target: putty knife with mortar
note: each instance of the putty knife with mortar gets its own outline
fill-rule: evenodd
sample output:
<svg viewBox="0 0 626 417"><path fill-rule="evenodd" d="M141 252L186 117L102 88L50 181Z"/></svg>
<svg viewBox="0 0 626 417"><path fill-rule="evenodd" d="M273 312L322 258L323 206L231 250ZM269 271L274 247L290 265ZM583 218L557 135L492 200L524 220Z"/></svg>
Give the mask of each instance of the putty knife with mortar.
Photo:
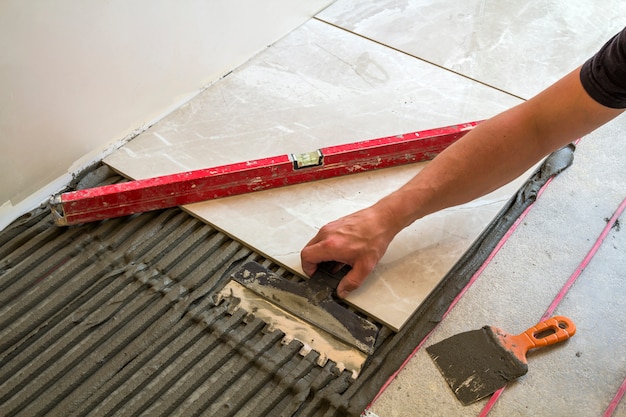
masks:
<svg viewBox="0 0 626 417"><path fill-rule="evenodd" d="M555 316L537 324L519 335L511 335L495 327L485 326L480 329L458 334L426 348L428 352L458 399L466 406L493 393L511 381L527 373L528 369L526 355L530 349L552 345L568 339L575 334L576 328L573 322L567 317Z"/></svg>
<svg viewBox="0 0 626 417"><path fill-rule="evenodd" d="M234 309L241 308L283 332L287 339L295 339L303 343L305 352L313 350L320 354L320 363L329 359L337 363L338 367L352 371L354 376L358 374L364 362L373 351L379 329L375 324L347 308L335 295L335 290L340 280L347 272L345 267L335 272L335 264L331 263L320 264L317 271L310 279L299 282L291 281L255 262L247 262L231 275L232 280L219 292L218 299L230 299Z"/></svg>

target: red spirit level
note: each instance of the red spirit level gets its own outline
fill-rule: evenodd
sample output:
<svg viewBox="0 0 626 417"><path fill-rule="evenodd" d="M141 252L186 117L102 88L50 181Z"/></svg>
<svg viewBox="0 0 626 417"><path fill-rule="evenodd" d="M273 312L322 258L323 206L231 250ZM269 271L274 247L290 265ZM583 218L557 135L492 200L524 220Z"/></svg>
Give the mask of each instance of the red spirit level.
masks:
<svg viewBox="0 0 626 417"><path fill-rule="evenodd" d="M447 147L476 126L480 122L471 122L463 124L323 148L299 155L288 154L175 174L68 192L52 197L50 204L55 223L60 226L65 226L117 217L273 188L405 164L430 160Z"/></svg>

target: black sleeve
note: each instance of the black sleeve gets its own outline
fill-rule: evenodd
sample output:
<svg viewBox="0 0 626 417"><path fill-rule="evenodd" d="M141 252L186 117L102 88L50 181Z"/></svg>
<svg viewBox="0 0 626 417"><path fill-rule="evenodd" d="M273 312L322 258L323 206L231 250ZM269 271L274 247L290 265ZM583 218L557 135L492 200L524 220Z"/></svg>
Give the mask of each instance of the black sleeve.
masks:
<svg viewBox="0 0 626 417"><path fill-rule="evenodd" d="M626 108L626 27L621 32L616 35L610 40L591 58L584 63L581 70L580 78L583 86L589 95L596 101L605 106L613 108Z"/></svg>

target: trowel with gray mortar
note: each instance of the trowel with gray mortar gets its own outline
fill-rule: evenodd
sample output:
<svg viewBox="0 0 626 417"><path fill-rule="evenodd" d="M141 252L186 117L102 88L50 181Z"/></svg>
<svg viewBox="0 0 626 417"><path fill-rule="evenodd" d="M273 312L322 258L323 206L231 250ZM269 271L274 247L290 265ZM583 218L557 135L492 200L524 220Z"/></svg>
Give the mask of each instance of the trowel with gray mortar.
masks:
<svg viewBox="0 0 626 417"><path fill-rule="evenodd" d="M457 334L426 348L428 353L437 366L455 395L464 405L468 405L493 393L517 378L527 373L528 369L526 354L531 349L552 345L567 340L576 333L576 327L569 318L562 316L555 316L539 323L518 335L511 335L496 327L486 326L480 329Z"/></svg>
<svg viewBox="0 0 626 417"><path fill-rule="evenodd" d="M379 329L375 324L351 310L336 297L335 290L340 280L347 272L346 267L336 271L335 264L329 263L321 264L316 272L310 279L298 282L285 278L255 262L248 262L232 274L231 279L218 295L218 301L229 299L234 310L241 308L283 332L287 340L295 339L303 343L303 354L313 350L320 354L319 361L322 366L328 359L334 361L340 369L347 369L357 375L366 359L373 351Z"/></svg>

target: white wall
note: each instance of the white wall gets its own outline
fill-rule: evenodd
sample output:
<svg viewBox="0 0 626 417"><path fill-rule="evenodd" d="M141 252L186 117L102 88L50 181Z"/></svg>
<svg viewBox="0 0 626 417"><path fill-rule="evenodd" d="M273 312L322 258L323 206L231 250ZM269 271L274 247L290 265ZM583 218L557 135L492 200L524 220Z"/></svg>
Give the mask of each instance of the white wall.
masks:
<svg viewBox="0 0 626 417"><path fill-rule="evenodd" d="M163 116L199 91L201 87L219 78L283 36L329 4L332 0L189 0L104 0L89 2L74 0L1 0L0 9L0 230L16 217L37 206L71 179L71 174L120 145L126 136Z"/></svg>

